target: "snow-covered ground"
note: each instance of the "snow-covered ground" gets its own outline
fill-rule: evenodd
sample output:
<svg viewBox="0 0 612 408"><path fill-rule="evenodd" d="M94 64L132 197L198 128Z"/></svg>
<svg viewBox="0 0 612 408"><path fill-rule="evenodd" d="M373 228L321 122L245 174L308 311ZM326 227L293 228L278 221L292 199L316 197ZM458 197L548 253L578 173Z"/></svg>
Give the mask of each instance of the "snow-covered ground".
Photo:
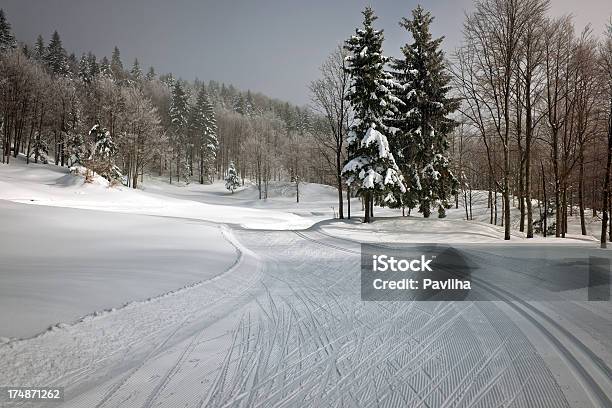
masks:
<svg viewBox="0 0 612 408"><path fill-rule="evenodd" d="M84 183L83 177L70 174L67 169L38 164L25 165L22 160L17 159L7 166L0 166L0 199L21 203L138 214L186 218L232 224L239 224L249 228L286 229L292 228L299 229L312 225L312 221L288 212L270 210L264 211L254 208L244 208L238 209L232 206L221 206L208 204L202 201L176 199L168 195L163 197L143 191L120 187L109 188L106 184L97 179L92 183Z"/></svg>
<svg viewBox="0 0 612 408"><path fill-rule="evenodd" d="M586 256L611 257L590 239L527 240L516 230L511 243L527 247L524 257L506 253L502 227L487 225L486 205L473 208L480 221L463 221L463 208L450 210L447 220L398 217L398 210L375 209L376 222L370 225L332 219L337 192L331 187L303 183L299 203L295 203L294 183L272 183L268 200L260 201L253 185L230 195L221 184L177 186L156 178L145 179L142 191L108 187L101 183L83 185L82 179L55 168L41 165L28 167L18 161L0 168L0 318L10 329L4 337L29 337L0 342L0 385L65 386L65 401L58 405L70 407L286 407L290 406L477 407L608 407L612 400L612 307L610 302L587 302L576 296L584 288L566 292L550 292L555 273L537 273L543 257L558 260ZM360 242L462 243L472 245L466 256L485 270L475 282L489 302L362 302L360 295ZM546 301L526 299L509 288L515 284L549 296ZM32 338L32 332L59 322L65 322ZM27 320L30 328L19 335L20 323ZM353 214L360 213L358 200L353 200Z"/></svg>
<svg viewBox="0 0 612 408"><path fill-rule="evenodd" d="M90 313L110 308L117 308L128 302L142 300L214 277L229 268L237 257L236 249L225 237L220 226L197 221L56 207L26 205L0 200L0 228L3 236L0 247L1 270L0 309L11 313L0 313L0 337L29 337L41 332L53 324L72 322Z"/></svg>

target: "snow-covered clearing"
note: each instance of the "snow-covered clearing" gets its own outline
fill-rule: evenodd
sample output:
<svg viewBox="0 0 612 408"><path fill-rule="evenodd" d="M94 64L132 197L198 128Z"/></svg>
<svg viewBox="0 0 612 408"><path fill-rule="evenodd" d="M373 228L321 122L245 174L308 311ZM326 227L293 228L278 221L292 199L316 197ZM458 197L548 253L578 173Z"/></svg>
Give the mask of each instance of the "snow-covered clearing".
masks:
<svg viewBox="0 0 612 408"><path fill-rule="evenodd" d="M71 175L67 169L38 164L25 165L24 161L18 158L9 165L0 166L0 199L21 203L138 214L186 218L232 224L239 224L249 228L284 229L301 229L312 225L312 221L291 213L271 210L265 211L254 208L243 208L239 210L230 206L217 206L198 201L176 199L169 196L162 197L139 190L132 190L125 187L110 188L104 183L98 180L93 183L84 183L83 177Z"/></svg>
<svg viewBox="0 0 612 408"><path fill-rule="evenodd" d="M220 226L197 221L46 206L33 206L0 200L0 222L3 239L0 248L1 269L0 310L9 310L14 312L0 314L0 337L29 337L41 332L52 324L72 322L92 312L119 307L128 302L142 300L214 277L231 266L237 257L236 249L224 237Z"/></svg>
<svg viewBox="0 0 612 408"><path fill-rule="evenodd" d="M268 200L259 201L257 189L250 185L230 195L221 184L178 186L156 179L145 179L142 191L82 184L82 180L55 168L39 165L28 169L20 162L0 167L0 200L0 320L15 331L29 318L27 334L8 334L12 337L31 337L0 343L0 385L65 386L65 407L295 407L299 406L558 407L608 407L612 398L612 308L610 302L586 302L575 297L583 288L568 292L550 292L555 273L537 274L541 254L559 260L593 254L610 258L589 238L558 240L526 240L516 231L511 242L529 249L514 257L506 254L501 227L486 224L486 205L473 208L480 221L463 221L463 208L450 210L447 220L398 217L398 210L375 209L376 223L332 220L336 197L334 188L304 183L300 190L300 203L295 203L294 183L271 183ZM490 302L378 302L360 300L360 242L370 242L457 243L473 245L466 256L484 269L474 285ZM515 284L552 296L554 301L525 300L508 288ZM32 338L32 331L58 322L68 322ZM353 214L360 213L359 201L353 200ZM486 281L485 276L496 276L496 285Z"/></svg>

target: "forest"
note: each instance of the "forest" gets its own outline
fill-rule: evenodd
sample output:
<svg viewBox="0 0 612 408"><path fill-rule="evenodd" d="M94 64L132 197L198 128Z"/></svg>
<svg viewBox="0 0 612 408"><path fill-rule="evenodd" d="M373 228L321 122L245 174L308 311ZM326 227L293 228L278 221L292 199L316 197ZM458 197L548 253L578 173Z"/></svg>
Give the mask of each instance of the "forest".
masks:
<svg viewBox="0 0 612 408"><path fill-rule="evenodd" d="M305 108L216 81L178 79L171 73L157 74L154 68L142 69L138 60L124 64L117 46L109 57L85 53L79 57L63 47L59 32L30 44L16 40L6 13L0 10L0 95L2 164L22 155L29 161L71 167L82 166L119 184L137 188L145 175L164 177L171 183L207 183L231 177L231 191L247 181L257 184L260 199L266 199L269 181L316 182L338 188L338 218L351 217L350 197L360 197L365 222L373 220L375 205L401 209L402 214L444 217L446 209L464 204L466 219L471 219L472 191L487 191L491 224L504 226L504 238L510 240L513 208L518 209L518 229L529 238L537 234L566 237L569 219L577 213L584 236L588 219L601 220L601 246L612 240L610 178L612 159L612 22L603 33L577 28L570 16L551 17L547 0L476 0L465 18L461 45L451 53L443 53L443 38L434 38L430 30L436 18L419 6L407 17L397 17L406 34L406 43L393 59L384 55L384 30L377 26L374 10L365 8L362 23L343 44L338 44L321 66L320 77L307 85L313 101Z"/></svg>

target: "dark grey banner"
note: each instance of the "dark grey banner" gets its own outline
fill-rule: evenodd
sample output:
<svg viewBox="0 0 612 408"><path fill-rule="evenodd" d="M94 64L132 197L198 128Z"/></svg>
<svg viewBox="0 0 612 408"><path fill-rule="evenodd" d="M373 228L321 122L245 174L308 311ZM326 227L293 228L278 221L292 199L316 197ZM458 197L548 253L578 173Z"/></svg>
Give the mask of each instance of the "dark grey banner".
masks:
<svg viewBox="0 0 612 408"><path fill-rule="evenodd" d="M461 301L505 300L574 301L610 301L610 262L612 257L609 252L584 246L548 245L516 246L500 245L386 244L361 244L361 296L364 301L447 300Z"/></svg>

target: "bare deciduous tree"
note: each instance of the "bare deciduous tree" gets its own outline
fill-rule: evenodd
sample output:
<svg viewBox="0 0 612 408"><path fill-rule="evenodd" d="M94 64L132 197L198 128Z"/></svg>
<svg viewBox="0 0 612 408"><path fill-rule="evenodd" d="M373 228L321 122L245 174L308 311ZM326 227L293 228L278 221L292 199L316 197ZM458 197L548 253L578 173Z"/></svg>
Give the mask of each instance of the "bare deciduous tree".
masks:
<svg viewBox="0 0 612 408"><path fill-rule="evenodd" d="M323 64L320 69L322 77L310 83L311 98L314 109L325 117L327 124L327 131L315 132L315 138L322 148L321 152L327 157L330 151L334 156L332 160L328 160L333 166L337 183L338 195L339 219L344 218L343 207L343 194L341 173L343 160L343 144L348 127L349 113L349 105L346 99L350 85L349 75L345 68L345 58L348 52L339 45Z"/></svg>

